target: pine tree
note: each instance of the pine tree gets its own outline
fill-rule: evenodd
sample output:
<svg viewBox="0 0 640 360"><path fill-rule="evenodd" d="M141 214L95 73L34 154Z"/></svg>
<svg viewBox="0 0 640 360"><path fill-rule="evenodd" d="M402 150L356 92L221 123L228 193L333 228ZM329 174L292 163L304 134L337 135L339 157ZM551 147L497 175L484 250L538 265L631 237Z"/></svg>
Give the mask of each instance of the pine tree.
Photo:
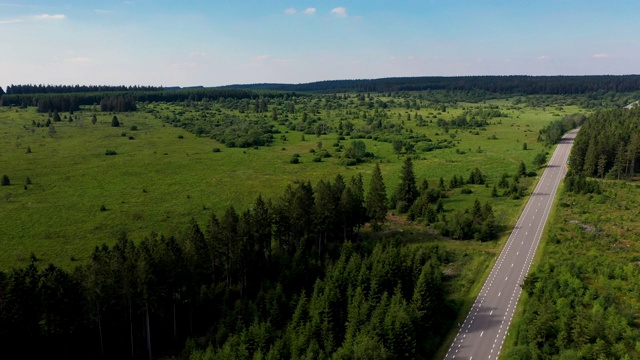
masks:
<svg viewBox="0 0 640 360"><path fill-rule="evenodd" d="M412 206L418 196L418 191L412 162L410 157L407 157L404 162L401 175L401 181L397 190L396 195L398 203L398 208L400 212L404 213Z"/></svg>
<svg viewBox="0 0 640 360"><path fill-rule="evenodd" d="M371 218L372 226L375 230L379 230L381 222L382 224L386 218L387 206L387 197L385 184L384 184L379 164L376 164L371 180L366 200L367 215Z"/></svg>
<svg viewBox="0 0 640 360"><path fill-rule="evenodd" d="M526 167L523 161L521 161L519 165L517 176L520 177L525 177L527 176L527 172Z"/></svg>
<svg viewBox="0 0 640 360"><path fill-rule="evenodd" d="M10 185L10 181L9 177L5 174L6 175L3 175L1 180L0 182L0 186L8 186Z"/></svg>
<svg viewBox="0 0 640 360"><path fill-rule="evenodd" d="M111 126L114 127L119 127L120 125L119 121L117 117L117 116L114 115L112 119Z"/></svg>

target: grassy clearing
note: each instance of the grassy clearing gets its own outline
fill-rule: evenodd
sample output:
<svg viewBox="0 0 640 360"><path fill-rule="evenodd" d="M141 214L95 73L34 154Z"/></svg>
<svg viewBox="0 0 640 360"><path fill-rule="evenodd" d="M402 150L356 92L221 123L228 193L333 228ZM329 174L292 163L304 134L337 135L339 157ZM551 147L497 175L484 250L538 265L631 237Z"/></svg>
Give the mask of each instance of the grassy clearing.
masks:
<svg viewBox="0 0 640 360"><path fill-rule="evenodd" d="M92 111L88 109L74 114L74 122L63 121L54 123L55 134L45 127L33 127L32 122L45 122L48 115L36 113L34 109L1 108L0 113L0 173L10 176L12 186L0 187L0 206L3 216L0 232L0 269L24 264L32 253L45 262L53 262L67 268L75 261L84 261L96 245L113 242L119 233L126 232L132 239L140 239L153 231L167 235L179 234L191 216L202 223L211 211L218 212L231 205L240 209L249 207L259 193L268 198L282 193L290 182L333 178L337 173L348 177L361 171L367 184L374 164L368 163L347 167L341 165L333 144L339 140L337 134L309 135L302 142L302 133L285 129L287 141L276 138L270 147L250 148L228 148L214 140L196 136L180 128L173 128L145 111L117 115L121 124L119 128L111 127L112 114L98 113L98 124L91 124ZM444 208L467 207L476 199L489 200L492 185L503 172L513 174L522 159L531 170L531 162L536 153L545 149L536 141L538 130L560 115L539 109L516 108L501 99L494 104L504 107L508 117L496 119L477 135L467 130L451 130L446 134L432 122L423 128L407 121L407 128L435 139L453 139L457 147L420 154L414 165L417 180L427 178L433 187L442 176L447 184L452 175L467 177L472 168L478 167L488 176L489 186L468 186L474 193L466 195L460 194L460 189L451 190ZM389 194L397 187L403 155L395 155L391 144L364 139L368 151L373 152L379 161ZM512 216L524 202L500 197L492 202L498 221L507 225L516 220ZM320 140L334 156L317 163L310 152ZM407 113L417 113L393 107L389 111L391 121L402 121ZM461 113L467 103L437 116L449 119ZM160 114L182 106L163 104ZM423 109L416 112L427 117L437 114L433 110ZM299 154L301 163L295 165L288 162L294 154ZM106 150L114 150L118 155L106 156ZM27 177L33 182L24 189L24 184ZM566 107L564 113L573 112L577 109ZM523 142L527 142L529 150L523 150ZM221 152L212 152L216 146Z"/></svg>

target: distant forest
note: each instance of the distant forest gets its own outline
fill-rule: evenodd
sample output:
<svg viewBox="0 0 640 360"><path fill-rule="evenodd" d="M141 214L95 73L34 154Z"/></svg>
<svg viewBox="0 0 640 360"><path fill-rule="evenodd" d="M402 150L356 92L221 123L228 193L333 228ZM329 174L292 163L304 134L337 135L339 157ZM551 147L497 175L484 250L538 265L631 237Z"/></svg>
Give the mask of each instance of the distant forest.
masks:
<svg viewBox="0 0 640 360"><path fill-rule="evenodd" d="M582 94L601 91L608 92L628 92L640 90L640 75L604 76L479 76L457 77L407 77L364 80L336 80L315 82L303 84L265 84L231 85L222 88L238 88L256 90L269 90L330 93L335 92L387 92L437 90L462 91L483 91L501 94L519 94L523 95L544 94L550 95L563 94Z"/></svg>
<svg viewBox="0 0 640 360"><path fill-rule="evenodd" d="M42 85L44 84L34 85L30 84L26 85L13 85L13 84L7 87L6 94L34 94L85 93L107 92L146 91L162 91L163 87L143 86L119 86L97 85Z"/></svg>
<svg viewBox="0 0 640 360"><path fill-rule="evenodd" d="M128 96L139 102L165 101L170 102L190 100L199 101L205 98L213 100L220 98L232 98L237 99L282 96L284 92L294 93L392 92L415 91L453 91L486 94L521 95L565 95L619 93L640 91L640 75L564 76L517 76L424 77L410 77L361 80L335 80L315 82L303 84L255 84L233 85L211 88L194 87L181 89L176 87L126 86L9 85L5 93L0 87L0 106L38 106L41 101L52 102L51 106L39 107L40 111L64 111L75 110L68 104L87 105L99 104L106 97Z"/></svg>

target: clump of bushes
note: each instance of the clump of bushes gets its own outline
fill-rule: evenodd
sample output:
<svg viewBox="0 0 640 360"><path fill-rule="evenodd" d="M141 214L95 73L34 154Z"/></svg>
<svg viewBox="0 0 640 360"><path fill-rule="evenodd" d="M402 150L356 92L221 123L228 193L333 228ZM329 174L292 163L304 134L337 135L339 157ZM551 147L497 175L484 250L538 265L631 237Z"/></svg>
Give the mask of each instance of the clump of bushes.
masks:
<svg viewBox="0 0 640 360"><path fill-rule="evenodd" d="M110 156L117 155L117 152L114 150L106 150L105 153L105 155Z"/></svg>

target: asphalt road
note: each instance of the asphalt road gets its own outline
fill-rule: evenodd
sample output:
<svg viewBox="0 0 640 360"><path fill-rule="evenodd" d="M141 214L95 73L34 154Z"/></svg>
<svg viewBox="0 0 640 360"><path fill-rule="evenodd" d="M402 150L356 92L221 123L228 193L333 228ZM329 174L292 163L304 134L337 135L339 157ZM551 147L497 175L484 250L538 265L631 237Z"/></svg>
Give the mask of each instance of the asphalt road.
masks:
<svg viewBox="0 0 640 360"><path fill-rule="evenodd" d="M449 349L445 359L497 359L502 347L521 293L521 286L529 269L554 200L557 189L567 170L566 165L572 144L578 130L574 130L565 135L556 149L535 189L525 207L500 255L465 320L461 325L454 341Z"/></svg>

